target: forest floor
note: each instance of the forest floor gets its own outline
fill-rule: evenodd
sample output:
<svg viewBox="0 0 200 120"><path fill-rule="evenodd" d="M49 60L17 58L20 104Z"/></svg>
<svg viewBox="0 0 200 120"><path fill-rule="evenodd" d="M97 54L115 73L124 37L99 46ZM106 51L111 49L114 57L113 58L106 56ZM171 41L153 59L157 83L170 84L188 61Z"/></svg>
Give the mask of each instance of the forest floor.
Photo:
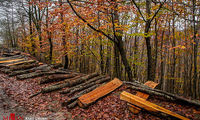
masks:
<svg viewBox="0 0 200 120"><path fill-rule="evenodd" d="M93 120L150 120L161 120L161 119L165 120L166 118L161 117L157 116L151 114L146 111L143 111L136 115L132 114L127 108L126 102L119 99L119 94L124 90L125 90L134 94L136 92L125 88L127 86L123 86L114 92L105 97L89 107L88 109L84 109L77 107L73 109L68 109L60 105L64 100L68 98L68 96L62 95L61 96L58 92L54 92L45 94L41 94L31 99L27 98L32 94L35 93L47 85L38 85L39 77L34 79L29 79L21 81L18 80L14 77L8 77L6 74L0 73L0 114L2 118L2 112L4 117L6 113L13 113L18 114L24 117L25 119L30 118L34 118L38 120ZM194 107L196 106L183 105L171 102L163 98L155 96L150 96L149 101L161 106L167 109L189 118L193 120L200 120L200 109Z"/></svg>

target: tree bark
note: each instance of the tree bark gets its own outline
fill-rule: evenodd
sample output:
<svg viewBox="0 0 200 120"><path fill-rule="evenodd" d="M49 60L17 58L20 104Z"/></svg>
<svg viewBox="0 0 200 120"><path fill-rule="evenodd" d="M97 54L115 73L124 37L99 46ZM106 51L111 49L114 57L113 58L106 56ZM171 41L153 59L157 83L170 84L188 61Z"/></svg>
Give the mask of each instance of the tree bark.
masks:
<svg viewBox="0 0 200 120"><path fill-rule="evenodd" d="M19 75L16 77L17 79L22 80L30 78L33 78L46 75L59 74L61 74L66 73L66 74L70 72L62 71L57 70L48 72L51 68L52 67L49 67L47 68L43 71L39 71L27 74Z"/></svg>
<svg viewBox="0 0 200 120"><path fill-rule="evenodd" d="M53 82L61 81L67 79L72 78L76 76L76 74L54 74L56 75L47 76L43 78L40 80L40 84L43 84Z"/></svg>
<svg viewBox="0 0 200 120"><path fill-rule="evenodd" d="M147 93L148 94L160 96L168 99L173 101L182 103L191 104L196 106L200 106L200 102L193 100L189 100L185 98L183 98L179 96L174 95L174 94L163 91L157 89L153 89L148 87L144 85L139 83L129 82L124 81L125 84L128 84L132 86L129 86L129 88L143 92Z"/></svg>
<svg viewBox="0 0 200 120"><path fill-rule="evenodd" d="M83 91L82 91L74 96L66 100L64 100L66 101L61 104L64 106L65 106L71 103L76 100L81 96L93 90L99 86L100 85L95 85L91 87L87 89L86 89Z"/></svg>
<svg viewBox="0 0 200 120"><path fill-rule="evenodd" d="M54 91L59 90L66 87L70 87L81 83L86 81L87 80L88 80L94 77L98 76L98 73L93 73L79 78L77 79L70 80L70 79L61 84L56 85L52 85L44 88L39 92L30 96L30 98L31 98L41 93L48 93Z"/></svg>
<svg viewBox="0 0 200 120"><path fill-rule="evenodd" d="M21 55L16 55L14 56L8 57L4 57L0 59L0 61L10 60L23 58L25 57Z"/></svg>
<svg viewBox="0 0 200 120"><path fill-rule="evenodd" d="M49 65L41 65L43 66L35 67L30 69L17 71L14 71L8 75L10 76L14 76L18 75L27 74L31 72L33 72L37 70L43 70L49 67L47 66Z"/></svg>
<svg viewBox="0 0 200 120"><path fill-rule="evenodd" d="M82 86L78 87L80 88L75 88L74 90L70 91L71 92L67 95L71 95L74 94L74 93L85 89L97 84L101 84L111 79L109 78L111 77L105 77L107 78L103 78L97 81L95 81L89 84Z"/></svg>
<svg viewBox="0 0 200 120"><path fill-rule="evenodd" d="M66 94L74 90L75 89L79 88L86 85L96 81L100 79L105 78L105 76L98 76L96 77L95 77L85 82L80 84L81 85L77 85L73 87L66 90L59 92L62 94Z"/></svg>

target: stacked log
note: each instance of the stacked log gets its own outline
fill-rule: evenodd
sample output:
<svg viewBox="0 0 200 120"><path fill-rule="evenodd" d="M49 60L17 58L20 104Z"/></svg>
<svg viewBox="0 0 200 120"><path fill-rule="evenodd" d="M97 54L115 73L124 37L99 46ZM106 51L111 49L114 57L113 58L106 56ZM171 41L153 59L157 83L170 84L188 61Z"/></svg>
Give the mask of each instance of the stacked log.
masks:
<svg viewBox="0 0 200 120"><path fill-rule="evenodd" d="M16 56L6 57L0 58L0 61L10 60L15 59L25 58L23 57L25 56L17 55Z"/></svg>
<svg viewBox="0 0 200 120"><path fill-rule="evenodd" d="M12 73L14 75L17 75L17 74L15 74L15 71L18 73L22 70L23 71L27 69L30 69L34 67L38 67L40 65L37 63L34 63L30 64L25 64L16 66L12 66L9 68L2 68L1 71L7 74L11 74L12 77Z"/></svg>
<svg viewBox="0 0 200 120"><path fill-rule="evenodd" d="M51 71L50 72L51 68L49 65L45 70L42 71L42 70L34 72L28 74L18 75L16 78L20 80L24 80L25 79L38 77L47 75L60 74L65 73L63 74L68 74L69 72L57 70Z"/></svg>
<svg viewBox="0 0 200 120"><path fill-rule="evenodd" d="M63 81L61 80L72 78L76 76L78 74L52 74L54 75L47 76L43 78L40 80L40 84L51 83L49 82L54 82Z"/></svg>
<svg viewBox="0 0 200 120"><path fill-rule="evenodd" d="M131 82L123 81L124 83L129 85L128 87L135 90L146 93L151 95L155 95L163 97L172 101L178 102L182 103L189 104L193 105L198 106L200 107L200 102L195 100L191 100L184 98L181 97L173 94L171 93L166 92L161 90L155 89L150 88L140 83L135 82Z"/></svg>
<svg viewBox="0 0 200 120"><path fill-rule="evenodd" d="M40 65L42 66L32 68L30 69L25 70L13 71L13 72L9 74L9 76L13 76L20 75L27 74L31 72L42 70L47 68L49 66L47 65Z"/></svg>
<svg viewBox="0 0 200 120"><path fill-rule="evenodd" d="M99 84L98 84L96 85L95 85L91 87L89 87L89 88L84 90L72 97L68 99L64 102L63 101L62 106L66 106L71 109L72 108L74 108L78 103L77 99L83 95L93 90L99 86Z"/></svg>
<svg viewBox="0 0 200 120"><path fill-rule="evenodd" d="M31 98L41 93L48 93L54 91L59 90L66 87L71 87L79 84L88 80L97 76L98 76L98 73L93 73L79 78L78 79L74 79L70 80L70 79L67 80L61 84L56 85L52 85L44 88L39 92L30 96L30 98Z"/></svg>
<svg viewBox="0 0 200 120"><path fill-rule="evenodd" d="M61 94L65 94L69 93L69 92L74 90L75 89L80 88L80 87L88 84L97 80L104 78L106 76L98 76L96 77L91 79L85 82L70 88L66 90L60 92Z"/></svg>
<svg viewBox="0 0 200 120"><path fill-rule="evenodd" d="M31 64L27 64L15 66L11 66L9 69L12 71L20 70L24 70L29 69L34 67L38 67L40 65L37 63L29 63Z"/></svg>
<svg viewBox="0 0 200 120"><path fill-rule="evenodd" d="M79 85L81 86L77 87L70 91L68 95L71 95L75 93L76 92L78 92L87 88L94 86L94 85L103 83L108 81L109 79L110 81L110 77L105 77L107 78L104 78L94 81L90 83L89 82L84 84L85 85Z"/></svg>

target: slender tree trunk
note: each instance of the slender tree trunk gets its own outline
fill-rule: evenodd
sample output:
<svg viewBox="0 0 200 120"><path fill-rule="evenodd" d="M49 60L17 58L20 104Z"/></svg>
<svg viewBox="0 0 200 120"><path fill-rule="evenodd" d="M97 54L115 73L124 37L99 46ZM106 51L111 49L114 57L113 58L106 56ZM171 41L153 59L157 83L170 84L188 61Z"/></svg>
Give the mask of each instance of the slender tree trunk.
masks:
<svg viewBox="0 0 200 120"><path fill-rule="evenodd" d="M66 51L66 35L65 31L66 25L64 25L62 29L63 34L62 39L62 44L64 49L62 50ZM67 52L64 52L64 69L67 69L68 67L68 61L69 63ZM60 13L61 17L61 23L63 26L64 22L64 16L63 12ZM61 0L59 0L60 7L62 10L63 1Z"/></svg>
<svg viewBox="0 0 200 120"><path fill-rule="evenodd" d="M174 93L175 81L175 77L176 63L176 54L175 53L176 51L174 47L176 46L175 35L175 16L173 12L172 26L172 35L173 33L172 45L173 51L172 56L171 71L171 77L170 82L171 80L170 84L171 82L170 86L171 86L170 92L173 93ZM172 1L172 6L172 10L174 10L174 6L173 5L174 5L174 1Z"/></svg>
<svg viewBox="0 0 200 120"><path fill-rule="evenodd" d="M49 61L51 64L52 60L53 50L53 46L52 41L51 32L50 32L47 30L48 39L49 43ZM47 2L46 13L46 28L49 28L49 19L48 21L49 17L48 14L49 14L48 10L49 12L48 4ZM47 0L45 1L48 2Z"/></svg>
<svg viewBox="0 0 200 120"><path fill-rule="evenodd" d="M145 37L147 52L147 60L148 58L147 62L148 60L147 67L147 80L149 80L154 81L155 77L154 79L155 75L153 74L155 74L154 70L153 66L154 68L153 63L154 63L153 61L152 52L152 48L150 40L151 40L150 36L148 36L150 30L151 22L149 18L151 13L150 11L151 7L151 2L150 0L146 0L146 8L147 18L148 18L145 24Z"/></svg>
<svg viewBox="0 0 200 120"><path fill-rule="evenodd" d="M199 97L198 94L198 87L197 89L198 83L198 78L197 73L198 75L197 70L197 63L198 49L198 40L196 39L197 29L196 31L195 17L196 19L195 12L196 14L195 10L196 11L195 7L196 9L196 0L192 0L193 6L193 33L194 31L193 35L194 43L196 43L192 46L194 46L193 49L193 55L194 59L193 57L194 61L193 60L194 67L194 71L193 78L192 89L193 87L192 91L193 95L192 96L193 98L197 98Z"/></svg>

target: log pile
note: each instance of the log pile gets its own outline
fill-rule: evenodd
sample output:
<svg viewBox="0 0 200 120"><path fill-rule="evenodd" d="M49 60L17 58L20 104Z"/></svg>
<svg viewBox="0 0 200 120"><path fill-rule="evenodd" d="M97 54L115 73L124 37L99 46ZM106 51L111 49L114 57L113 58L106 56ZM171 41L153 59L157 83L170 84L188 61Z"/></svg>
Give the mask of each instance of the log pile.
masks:
<svg viewBox="0 0 200 120"><path fill-rule="evenodd" d="M69 97L61 104L69 108L73 108L78 105L81 107L85 108L94 103L99 99L114 91L115 89L119 88L122 84L126 84L130 88L135 90L140 91L136 97L126 93L122 94L122 99L127 101L131 104L129 104L130 109L133 109L137 111L141 111L141 106L139 106L143 103L138 103L140 100L140 98L143 98L144 105L149 105L148 101L144 100L149 96L147 94L151 95L155 95L164 97L170 100L191 104L198 106L200 106L200 103L196 101L183 98L170 93L165 92L157 89L153 89L157 84L153 86L148 87L138 82L133 82L121 81L116 78L110 82L111 78L109 76L101 75L95 72L87 75L60 68L60 64L56 65L50 65L44 64L34 60L32 60L25 55L17 53L18 54L12 53L3 54L9 57L0 57L0 67L1 67L0 71L5 73L11 76L16 76L17 80L28 80L28 78L42 77L38 81L38 85L47 84L46 87L43 88L36 93L33 94L29 97L30 99L38 95L53 92L59 92L61 95ZM130 96L134 98L138 104L133 105L129 99ZM157 106L151 103L151 110L154 112ZM159 110L164 110L161 108L159 108ZM149 108L145 107L144 109Z"/></svg>
<svg viewBox="0 0 200 120"><path fill-rule="evenodd" d="M79 96L78 102L79 106L83 108L85 108L94 103L99 99L112 92L116 89L120 87L123 83L123 82L116 78L115 79L111 81L106 84L101 86L90 92L80 97Z"/></svg>
<svg viewBox="0 0 200 120"><path fill-rule="evenodd" d="M30 96L30 98L31 98L38 95L38 94L42 94L60 90L59 92L60 94L69 96L71 97L62 104L68 107L72 108L76 106L78 102L78 98L87 93L93 90L102 84L109 81L110 77L106 76L102 76L95 72L88 75L85 75L80 73L76 73L69 70L61 69L59 64L57 65L52 65L42 64L36 61L26 58L25 55L6 55L10 57L6 57L0 58L0 62L1 66L5 66L0 70L3 72L9 75L10 76L16 76L17 80L26 80L30 78L41 77L37 84L41 85L44 84L53 83L53 84L41 89L40 91ZM61 89L68 87L68 89L64 90Z"/></svg>
<svg viewBox="0 0 200 120"><path fill-rule="evenodd" d="M166 109L155 104L145 100L145 99L139 97L135 95L129 93L125 91L123 91L120 95L120 99L128 102L138 107L153 113L156 114L163 114L168 117L172 117L172 119L178 119L176 118L183 120L189 120L189 119L178 114L170 111Z"/></svg>

